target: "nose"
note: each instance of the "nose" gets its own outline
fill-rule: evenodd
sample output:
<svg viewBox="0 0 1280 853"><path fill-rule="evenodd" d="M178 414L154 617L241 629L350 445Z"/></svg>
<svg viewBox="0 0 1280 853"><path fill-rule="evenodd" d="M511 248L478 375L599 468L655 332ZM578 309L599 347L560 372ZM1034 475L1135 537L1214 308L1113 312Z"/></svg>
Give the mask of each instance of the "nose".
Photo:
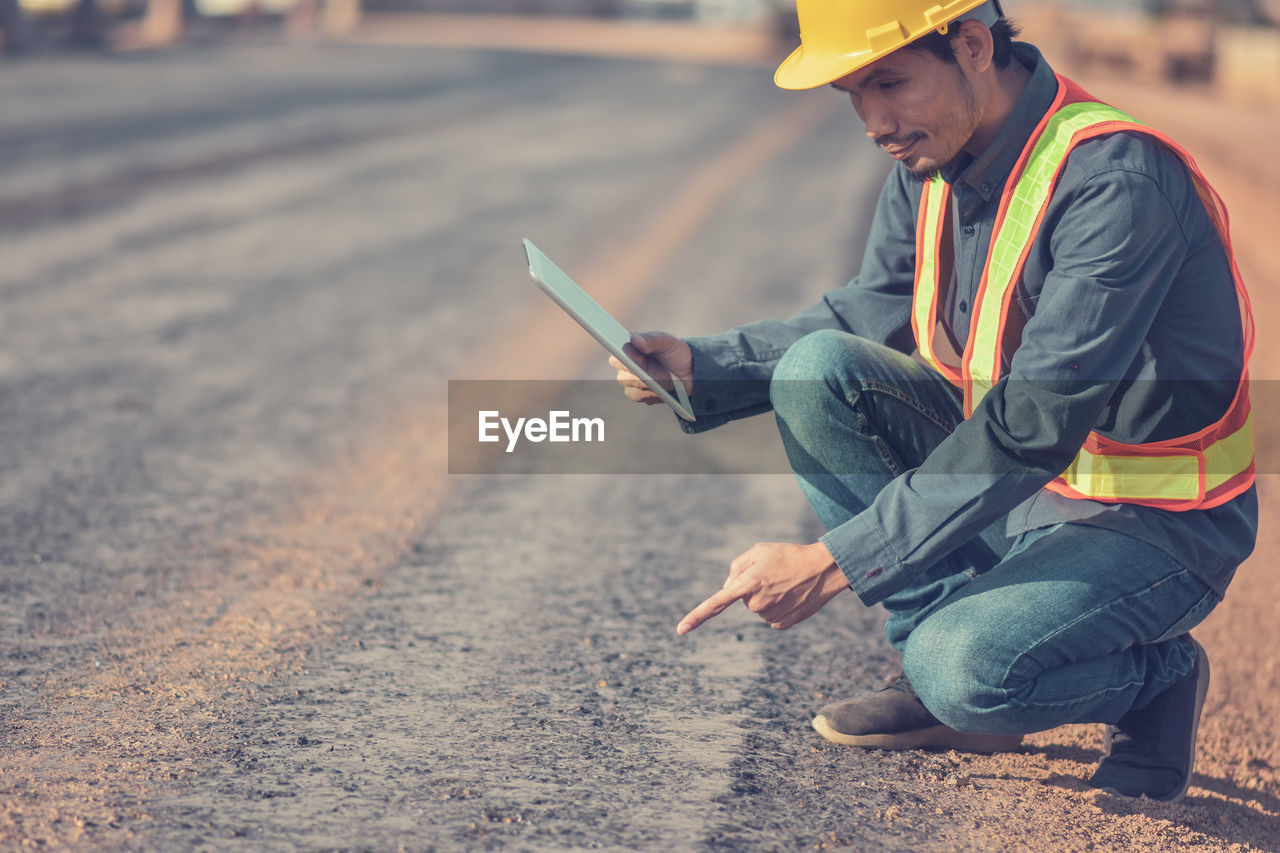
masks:
<svg viewBox="0 0 1280 853"><path fill-rule="evenodd" d="M871 97L860 98L861 103L851 97L855 110L865 126L866 135L873 140L887 136L893 136L898 128L896 121L887 106L882 100Z"/></svg>

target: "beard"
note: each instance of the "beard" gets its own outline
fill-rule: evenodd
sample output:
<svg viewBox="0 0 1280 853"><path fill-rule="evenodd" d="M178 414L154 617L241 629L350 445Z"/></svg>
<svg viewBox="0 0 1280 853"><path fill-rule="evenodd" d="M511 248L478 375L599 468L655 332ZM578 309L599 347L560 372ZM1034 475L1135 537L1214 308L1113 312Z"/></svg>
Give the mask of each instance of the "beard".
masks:
<svg viewBox="0 0 1280 853"><path fill-rule="evenodd" d="M981 110L971 85L960 70L956 69L960 84L959 102L954 109L940 117L938 124L927 134L922 133L912 134L900 139L888 137L875 140L878 145L907 145L917 138L931 137L936 140L944 140L948 143L941 155L934 158L918 157L913 165L904 165L909 177L914 181L922 184L932 180L963 155L964 148L977 130L981 120Z"/></svg>

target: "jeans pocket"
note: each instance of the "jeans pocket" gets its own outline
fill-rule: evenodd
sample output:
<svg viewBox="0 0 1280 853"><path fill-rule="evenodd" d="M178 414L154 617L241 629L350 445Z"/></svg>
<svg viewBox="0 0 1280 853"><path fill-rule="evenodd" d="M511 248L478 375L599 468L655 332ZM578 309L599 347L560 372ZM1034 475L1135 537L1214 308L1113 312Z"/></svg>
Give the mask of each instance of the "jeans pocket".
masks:
<svg viewBox="0 0 1280 853"><path fill-rule="evenodd" d="M1210 612L1222 601L1221 597L1214 590L1209 590L1179 619L1163 634L1152 642L1159 643L1188 633L1207 617Z"/></svg>

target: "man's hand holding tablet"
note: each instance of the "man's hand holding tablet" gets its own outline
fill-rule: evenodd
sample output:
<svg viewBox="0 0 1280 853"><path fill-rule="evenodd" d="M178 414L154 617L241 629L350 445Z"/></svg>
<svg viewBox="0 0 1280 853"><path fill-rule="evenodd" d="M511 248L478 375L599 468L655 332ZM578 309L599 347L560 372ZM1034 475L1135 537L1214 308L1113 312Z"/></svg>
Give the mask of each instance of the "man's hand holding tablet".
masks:
<svg viewBox="0 0 1280 853"><path fill-rule="evenodd" d="M682 339L663 332L645 332L632 335L631 341L624 349L637 365L666 388L674 392L673 375L683 382L686 392L691 394L693 389L693 368L692 353L689 347ZM655 394L615 356L609 356L609 364L617 370L616 380L623 386L625 395L631 400L651 405L665 403Z"/></svg>

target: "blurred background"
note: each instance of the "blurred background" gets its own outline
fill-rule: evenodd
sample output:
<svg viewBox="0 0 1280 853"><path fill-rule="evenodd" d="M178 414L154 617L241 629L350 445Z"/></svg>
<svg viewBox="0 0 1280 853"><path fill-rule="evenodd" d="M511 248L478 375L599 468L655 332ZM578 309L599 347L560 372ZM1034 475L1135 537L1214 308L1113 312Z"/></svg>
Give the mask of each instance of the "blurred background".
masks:
<svg viewBox="0 0 1280 853"><path fill-rule="evenodd" d="M140 44L170 44L187 37L251 25L283 29L292 34L320 32L330 35L350 33L367 15L402 14L463 14L549 17L582 17L617 20L688 20L707 26L762 26L786 40L798 32L790 0L3 0L0 4L0 44L7 53L54 47L116 47ZM1177 80L1212 80L1244 61L1238 54L1249 53L1248 62L1267 52L1265 31L1275 28L1280 15L1278 0L1078 0L1070 3L1051 0L1011 0L1011 15L1049 16L1065 28L1064 41L1072 61L1098 63Z"/></svg>

